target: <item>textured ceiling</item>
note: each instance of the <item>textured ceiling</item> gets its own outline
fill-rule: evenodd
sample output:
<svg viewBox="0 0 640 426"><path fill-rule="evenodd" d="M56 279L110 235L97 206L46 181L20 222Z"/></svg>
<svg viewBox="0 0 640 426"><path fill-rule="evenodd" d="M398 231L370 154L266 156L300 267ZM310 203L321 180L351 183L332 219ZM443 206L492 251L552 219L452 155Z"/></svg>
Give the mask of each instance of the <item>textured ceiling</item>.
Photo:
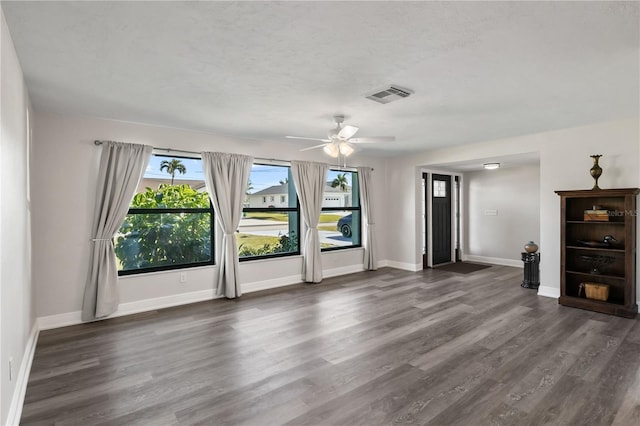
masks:
<svg viewBox="0 0 640 426"><path fill-rule="evenodd" d="M365 146L368 154L387 156L639 115L639 4L635 2L118 2L1 2L24 71L33 104L38 109L208 131L220 134L285 142L284 135L324 137L335 113L346 114L346 122L361 127L358 136L395 135L397 142ZM410 98L384 105L364 99L364 95L391 83L416 91ZM304 148L314 142L288 141Z"/></svg>

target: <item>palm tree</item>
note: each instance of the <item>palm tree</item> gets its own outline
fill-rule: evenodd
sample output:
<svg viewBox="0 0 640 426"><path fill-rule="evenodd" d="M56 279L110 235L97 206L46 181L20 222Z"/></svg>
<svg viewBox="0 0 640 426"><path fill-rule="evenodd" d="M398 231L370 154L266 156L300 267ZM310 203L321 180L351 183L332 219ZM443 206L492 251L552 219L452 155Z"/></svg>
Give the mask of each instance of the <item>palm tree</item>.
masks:
<svg viewBox="0 0 640 426"><path fill-rule="evenodd" d="M338 174L331 184L331 187L335 188L338 187L343 191L346 191L348 187L348 181L346 177L346 173L341 173L343 174Z"/></svg>
<svg viewBox="0 0 640 426"><path fill-rule="evenodd" d="M283 180L281 180L279 181L280 185L283 185L288 184L288 177L287 177Z"/></svg>
<svg viewBox="0 0 640 426"><path fill-rule="evenodd" d="M167 173L171 174L171 186L174 182L175 173L178 172L181 174L186 174L187 170L184 164L179 159L175 159L169 160L171 161L163 160L160 164L160 171L164 171L166 169Z"/></svg>

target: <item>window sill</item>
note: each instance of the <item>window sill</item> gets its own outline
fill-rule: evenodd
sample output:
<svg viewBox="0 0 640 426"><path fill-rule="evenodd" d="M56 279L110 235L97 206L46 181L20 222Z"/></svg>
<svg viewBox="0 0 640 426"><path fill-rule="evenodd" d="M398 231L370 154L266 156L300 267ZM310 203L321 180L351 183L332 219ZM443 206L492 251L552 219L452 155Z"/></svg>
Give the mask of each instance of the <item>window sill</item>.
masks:
<svg viewBox="0 0 640 426"><path fill-rule="evenodd" d="M139 277L144 277L161 274L169 274L171 273L180 274L181 272L197 270L212 269L217 269L218 265L214 264L215 265L206 265L190 267L180 268L166 270L156 271L152 271L132 274L122 275L118 275L118 280L122 280L127 279Z"/></svg>
<svg viewBox="0 0 640 426"><path fill-rule="evenodd" d="M251 264L255 263L268 262L283 260L292 259L301 259L304 257L300 254L294 254L296 255L276 256L278 257L263 258L240 260L240 265L249 263Z"/></svg>
<svg viewBox="0 0 640 426"><path fill-rule="evenodd" d="M330 253L337 252L342 253L357 250L363 250L363 248L360 244L360 246L356 246L338 247L326 249L322 249L320 253Z"/></svg>

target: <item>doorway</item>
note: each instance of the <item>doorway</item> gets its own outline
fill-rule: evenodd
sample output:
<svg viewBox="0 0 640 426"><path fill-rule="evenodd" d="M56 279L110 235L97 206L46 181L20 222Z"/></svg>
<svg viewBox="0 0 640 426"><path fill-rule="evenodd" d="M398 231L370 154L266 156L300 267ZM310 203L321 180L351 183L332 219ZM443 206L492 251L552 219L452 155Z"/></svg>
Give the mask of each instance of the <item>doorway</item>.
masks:
<svg viewBox="0 0 640 426"><path fill-rule="evenodd" d="M461 241L461 177L457 174L431 173L423 170L422 175L422 255L423 269L448 263L460 261L462 256Z"/></svg>
<svg viewBox="0 0 640 426"><path fill-rule="evenodd" d="M452 207L451 184L452 180L450 175L433 174L431 186L432 190L431 204L432 206L432 223L430 236L432 236L432 264L433 266L452 261Z"/></svg>
<svg viewBox="0 0 640 426"><path fill-rule="evenodd" d="M428 231L430 228L428 217L428 210L427 205L429 198L429 174L423 172L422 175L422 227L423 231L422 236L422 240L423 254L422 252L423 269L426 269L430 267L429 249L428 248L429 244L428 239L429 232Z"/></svg>

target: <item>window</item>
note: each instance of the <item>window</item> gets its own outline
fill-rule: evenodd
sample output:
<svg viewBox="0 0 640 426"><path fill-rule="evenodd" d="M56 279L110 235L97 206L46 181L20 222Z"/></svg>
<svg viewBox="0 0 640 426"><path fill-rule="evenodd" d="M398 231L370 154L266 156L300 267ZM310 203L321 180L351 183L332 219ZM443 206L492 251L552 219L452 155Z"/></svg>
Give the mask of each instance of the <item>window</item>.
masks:
<svg viewBox="0 0 640 426"><path fill-rule="evenodd" d="M214 260L213 226L214 216L213 209L205 186L201 160L197 158L152 155L144 176L139 185L124 222L113 240L118 263L119 275L124 275L213 264Z"/></svg>
<svg viewBox="0 0 640 426"><path fill-rule="evenodd" d="M243 211L243 215L236 234L240 261L262 258L275 257L299 254L299 207L289 166L262 164L253 164L250 174ZM267 197L271 200L271 204L265 206Z"/></svg>
<svg viewBox="0 0 640 426"><path fill-rule="evenodd" d="M329 250L354 247L358 247L362 244L360 239L361 231L361 213L359 197L358 174L355 172L331 169L328 173L328 181L325 187L323 203L318 227L322 250Z"/></svg>
<svg viewBox="0 0 640 426"><path fill-rule="evenodd" d="M446 191L446 181L437 180L433 180L433 197L439 198L443 198L447 196Z"/></svg>

